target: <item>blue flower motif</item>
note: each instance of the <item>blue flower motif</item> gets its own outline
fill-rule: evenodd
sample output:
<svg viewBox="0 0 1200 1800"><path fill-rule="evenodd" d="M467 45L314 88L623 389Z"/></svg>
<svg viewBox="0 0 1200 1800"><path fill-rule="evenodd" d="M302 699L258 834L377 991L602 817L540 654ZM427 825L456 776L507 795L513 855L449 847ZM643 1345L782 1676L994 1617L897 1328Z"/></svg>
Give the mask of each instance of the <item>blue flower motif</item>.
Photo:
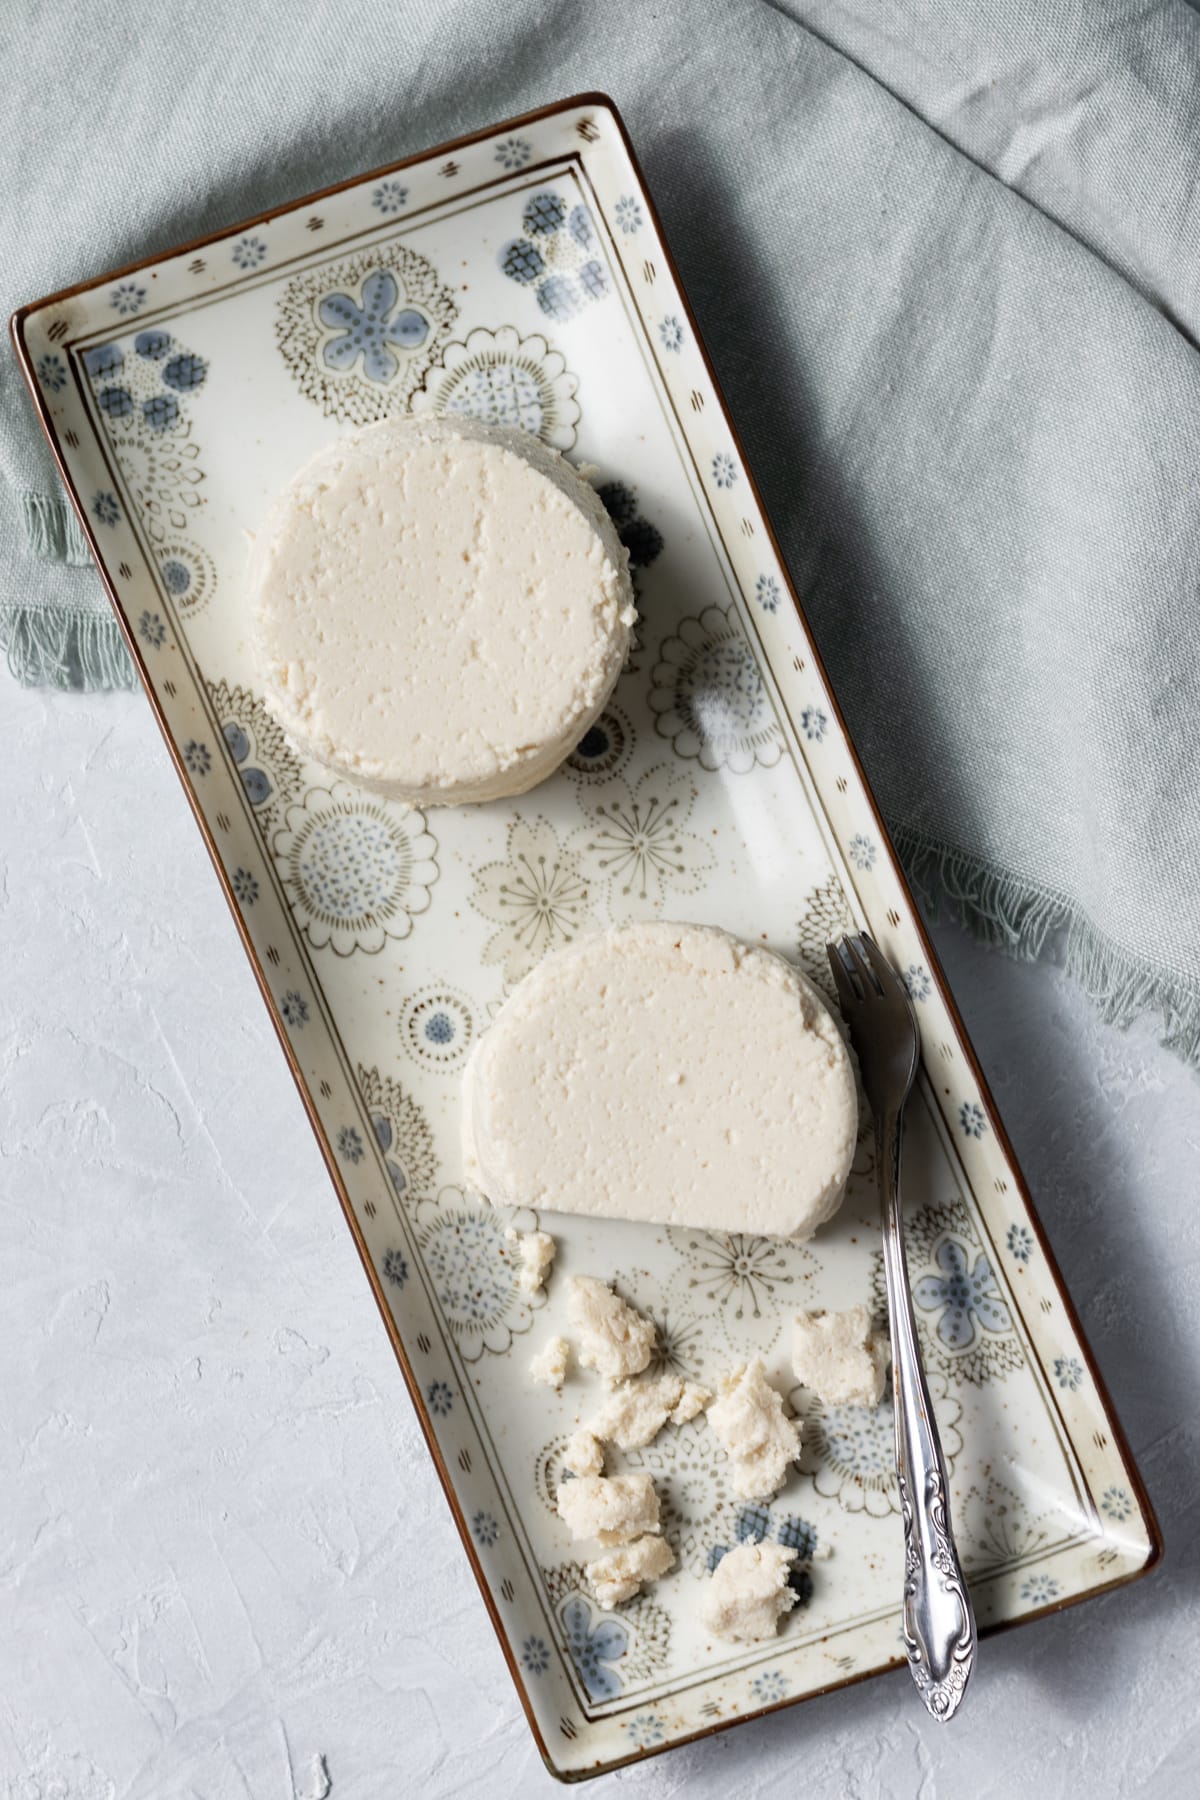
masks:
<svg viewBox="0 0 1200 1800"><path fill-rule="evenodd" d="M660 1743L664 1741L665 1729L662 1721L655 1715L648 1713L637 1715L634 1719L626 1723L625 1728L632 1742L641 1750Z"/></svg>
<svg viewBox="0 0 1200 1800"><path fill-rule="evenodd" d="M541 1676L548 1668L550 1663L550 1652L548 1647L540 1637L532 1636L523 1641L520 1652L520 1661L528 1673Z"/></svg>
<svg viewBox="0 0 1200 1800"><path fill-rule="evenodd" d="M1018 1262L1026 1263L1030 1260L1034 1247L1034 1239L1031 1231L1026 1227L1014 1224L1009 1229L1006 1239L1006 1245L1009 1252Z"/></svg>
<svg viewBox="0 0 1200 1800"><path fill-rule="evenodd" d="M522 222L525 230L535 235L549 236L560 229L567 217L567 207L565 201L554 192L542 192L531 197L523 209Z"/></svg>
<svg viewBox="0 0 1200 1800"><path fill-rule="evenodd" d="M309 1006L302 994L294 990L289 990L283 997L280 1006L282 1017L288 1025L296 1029L302 1029L309 1020Z"/></svg>
<svg viewBox="0 0 1200 1800"><path fill-rule="evenodd" d="M545 271L545 260L535 245L522 237L510 241L503 246L499 254L499 265L505 275L523 285L529 285L538 279Z"/></svg>
<svg viewBox="0 0 1200 1800"><path fill-rule="evenodd" d="M96 346L84 352L82 360L88 375L94 379L114 374L120 371L124 365L124 356L122 350L115 344L108 343Z"/></svg>
<svg viewBox="0 0 1200 1800"><path fill-rule="evenodd" d="M706 1560L706 1566L709 1574L713 1573L723 1558L729 1552L729 1546L722 1544L715 1544L708 1549Z"/></svg>
<svg viewBox="0 0 1200 1800"><path fill-rule="evenodd" d="M1058 1581L1054 1578L1044 1574L1034 1574L1025 1581L1020 1590L1020 1598L1036 1604L1043 1604L1059 1595L1060 1589Z"/></svg>
<svg viewBox="0 0 1200 1800"><path fill-rule="evenodd" d="M981 1139L987 1128L986 1116L978 1102L963 1102L959 1112L959 1124L968 1138Z"/></svg>
<svg viewBox="0 0 1200 1800"><path fill-rule="evenodd" d="M530 160L531 152L529 144L521 138L511 137L500 142L495 148L495 159L505 170L512 171L522 168Z"/></svg>
<svg viewBox="0 0 1200 1800"><path fill-rule="evenodd" d="M366 379L382 385L394 377L400 362L392 347L406 353L419 347L430 334L429 317L410 305L396 312L400 290L394 276L388 270L377 270L364 280L361 304L348 294L336 293L323 296L317 310L323 326L343 328L325 343L322 354L326 365L341 372L351 369L361 355Z"/></svg>
<svg viewBox="0 0 1200 1800"><path fill-rule="evenodd" d="M135 409L135 403L129 389L122 385L111 385L102 389L97 396L97 404L102 412L110 418L118 419L129 416Z"/></svg>
<svg viewBox="0 0 1200 1800"><path fill-rule="evenodd" d="M94 516L101 524L112 527L116 524L120 515L120 510L115 496L109 492L98 492L94 495L91 509Z"/></svg>
<svg viewBox="0 0 1200 1800"><path fill-rule="evenodd" d="M337 1149L344 1159L355 1165L362 1161L364 1154L364 1147L361 1137L354 1127L344 1126L339 1131L337 1141Z"/></svg>
<svg viewBox="0 0 1200 1800"><path fill-rule="evenodd" d="M579 204L572 208L568 217L568 230L571 237L585 252L594 249L596 242L595 228L590 214L585 205Z"/></svg>
<svg viewBox="0 0 1200 1800"><path fill-rule="evenodd" d="M616 1697L621 1691L621 1680L610 1666L626 1654L629 1642L626 1628L611 1618L604 1618L593 1628L591 1622L591 1609L584 1599L574 1596L564 1608L561 1614L567 1650L590 1701L595 1702Z"/></svg>
<svg viewBox="0 0 1200 1800"><path fill-rule="evenodd" d="M183 750L183 758L186 768L194 775L202 777L211 771L212 763L212 755L205 743L190 739Z"/></svg>
<svg viewBox="0 0 1200 1800"><path fill-rule="evenodd" d="M242 906L252 905L257 900L260 891L257 879L248 871L238 866L230 880L235 897Z"/></svg>
<svg viewBox="0 0 1200 1800"><path fill-rule="evenodd" d="M766 1671L750 1681L750 1691L753 1698L760 1703L764 1704L780 1700L787 1691L787 1683L782 1673L778 1671Z"/></svg>
<svg viewBox="0 0 1200 1800"><path fill-rule="evenodd" d="M249 236L239 239L232 248L231 253L232 260L239 269L250 270L260 266L267 254L267 247L263 240L255 236Z"/></svg>
<svg viewBox="0 0 1200 1800"><path fill-rule="evenodd" d="M120 284L113 290L110 299L111 306L122 316L134 315L140 310L146 299L146 289L132 280Z"/></svg>
<svg viewBox="0 0 1200 1800"><path fill-rule="evenodd" d="M1132 1516L1133 1506L1128 1492L1122 1487L1112 1486L1105 1490L1100 1502L1101 1510L1110 1518L1117 1522L1124 1522Z"/></svg>
<svg viewBox="0 0 1200 1800"><path fill-rule="evenodd" d="M172 394L156 394L142 403L143 418L149 427L157 433L170 429L177 421L179 414L179 403Z"/></svg>
<svg viewBox="0 0 1200 1800"><path fill-rule="evenodd" d="M807 741L822 742L828 722L827 716L820 708L808 707L803 710L800 716L801 728Z"/></svg>
<svg viewBox="0 0 1200 1800"><path fill-rule="evenodd" d="M455 1033L455 1025L447 1013L439 1011L432 1014L425 1022L423 1030L425 1038L431 1043L444 1046L453 1040Z"/></svg>
<svg viewBox="0 0 1200 1800"><path fill-rule="evenodd" d="M434 1380L427 1391L427 1402L431 1411L437 1416L445 1417L452 1411L453 1397L451 1387L443 1380Z"/></svg>
<svg viewBox="0 0 1200 1800"><path fill-rule="evenodd" d="M956 1239L947 1236L938 1247L934 1260L943 1273L939 1276L925 1275L913 1287L913 1297L924 1311L938 1311L937 1336L954 1351L965 1349L975 1341L976 1325L993 1334L1011 1330L1010 1314L999 1293L995 1277L987 1256L981 1251L971 1267L967 1248Z"/></svg>
<svg viewBox="0 0 1200 1800"><path fill-rule="evenodd" d="M191 583L191 572L185 564L176 559L169 559L161 566L161 575L168 592L174 597L180 597L186 592Z"/></svg>
<svg viewBox="0 0 1200 1800"><path fill-rule="evenodd" d="M712 463L712 473L718 489L730 489L737 478L737 469L733 459L729 454L722 452L713 456Z"/></svg>
<svg viewBox="0 0 1200 1800"><path fill-rule="evenodd" d="M916 1003L923 1003L928 999L932 991L932 982L928 972L923 965L911 964L901 978L910 1000Z"/></svg>
<svg viewBox="0 0 1200 1800"><path fill-rule="evenodd" d="M190 391L201 386L207 377L208 365L205 359L190 353L183 353L172 358L164 367L162 379L170 387L180 392Z"/></svg>
<svg viewBox="0 0 1200 1800"><path fill-rule="evenodd" d="M386 1279L398 1288L402 1289L406 1283L409 1273L409 1268L406 1258L400 1250L392 1249L385 1253L383 1261L383 1272Z"/></svg>
<svg viewBox="0 0 1200 1800"><path fill-rule="evenodd" d="M472 1520L472 1529L478 1542L485 1547L495 1546L499 1535L499 1526L493 1515L482 1510L475 1513Z"/></svg>
<svg viewBox="0 0 1200 1800"><path fill-rule="evenodd" d="M540 309L551 317L563 322L568 321L580 311L584 303L578 284L571 276L556 274L541 282L537 289L537 298Z"/></svg>
<svg viewBox="0 0 1200 1800"><path fill-rule="evenodd" d="M1060 1387L1073 1392L1078 1389L1084 1378L1084 1370L1079 1360L1074 1357L1064 1358L1060 1357L1055 1360L1053 1367L1055 1377Z"/></svg>
<svg viewBox="0 0 1200 1800"><path fill-rule="evenodd" d="M765 611L773 613L777 610L781 599L781 591L779 582L774 576L764 573L758 577L755 590L756 598Z"/></svg>
<svg viewBox="0 0 1200 1800"><path fill-rule="evenodd" d="M156 612L146 610L141 613L138 624L138 635L152 648L160 648L165 640L166 629L160 615Z"/></svg>
<svg viewBox="0 0 1200 1800"><path fill-rule="evenodd" d="M644 217L638 200L632 196L625 196L617 200L615 208L615 216L622 233L627 235L636 233L644 224Z"/></svg>
<svg viewBox="0 0 1200 1800"><path fill-rule="evenodd" d="M578 280L586 296L593 300L603 298L610 290L610 281L606 268L597 260L593 259L584 263L578 271Z"/></svg>
<svg viewBox="0 0 1200 1800"><path fill-rule="evenodd" d="M798 1516L788 1514L777 1522L774 1534L777 1542L796 1551L799 1562L810 1562L815 1554L817 1546L817 1531L815 1526Z"/></svg>
<svg viewBox="0 0 1200 1800"><path fill-rule="evenodd" d="M848 850L851 861L860 871L868 871L873 867L877 859L877 847L872 839L862 834L857 834L849 841Z"/></svg>
<svg viewBox="0 0 1200 1800"><path fill-rule="evenodd" d="M135 338L134 347L135 351L141 358L151 361L160 361L165 357L171 346L172 340L169 334L161 330L151 329L140 332Z"/></svg>
<svg viewBox="0 0 1200 1800"><path fill-rule="evenodd" d="M739 1509L735 1523L735 1534L739 1543L761 1543L766 1536L770 1525L770 1511L765 1505L744 1505Z"/></svg>
<svg viewBox="0 0 1200 1800"><path fill-rule="evenodd" d="M37 377L44 387L53 392L59 392L67 383L67 368L61 357L54 353L48 353L40 358L36 366Z"/></svg>
<svg viewBox="0 0 1200 1800"><path fill-rule="evenodd" d="M372 203L383 215L389 216L399 213L406 204L408 197L408 189L396 180L386 180L373 190Z"/></svg>
<svg viewBox="0 0 1200 1800"><path fill-rule="evenodd" d="M684 335L683 327L677 317L671 315L663 318L659 326L659 336L664 349L670 352L679 352L682 346Z"/></svg>

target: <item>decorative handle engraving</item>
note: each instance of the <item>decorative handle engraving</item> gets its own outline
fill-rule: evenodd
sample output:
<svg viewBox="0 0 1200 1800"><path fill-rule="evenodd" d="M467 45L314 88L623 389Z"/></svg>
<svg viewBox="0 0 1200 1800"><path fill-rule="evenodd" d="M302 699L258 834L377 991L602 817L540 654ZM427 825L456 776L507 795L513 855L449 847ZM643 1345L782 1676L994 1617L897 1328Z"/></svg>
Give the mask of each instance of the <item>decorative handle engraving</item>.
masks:
<svg viewBox="0 0 1200 1800"><path fill-rule="evenodd" d="M884 1264L891 1328L897 1470L905 1539L905 1580L903 1602L903 1638L913 1678L931 1715L945 1722L957 1712L972 1671L977 1637L973 1611L954 1542L950 1520L946 1471L919 1350L907 1274L900 1208L901 1119L898 1114L879 1121L877 1134L883 1222Z"/></svg>

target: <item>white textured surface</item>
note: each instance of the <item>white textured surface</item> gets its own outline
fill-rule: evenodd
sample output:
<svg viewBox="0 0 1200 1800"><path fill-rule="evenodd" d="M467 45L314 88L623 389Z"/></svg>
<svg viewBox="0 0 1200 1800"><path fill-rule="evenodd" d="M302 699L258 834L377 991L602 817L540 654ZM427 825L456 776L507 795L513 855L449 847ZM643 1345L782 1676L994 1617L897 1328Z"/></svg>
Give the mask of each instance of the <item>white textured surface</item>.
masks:
<svg viewBox="0 0 1200 1800"><path fill-rule="evenodd" d="M298 1099L148 709L141 698L52 698L0 683L0 1057L0 1793L13 1800L361 1800L550 1793L435 1477ZM1200 1659L1200 1324L1200 1085L1142 1033L1124 1039L1101 1028L1056 973L1014 966L943 930L938 941L1046 1223L1160 1512L1167 1564L1143 1584L985 1643L970 1705L948 1730L925 1721L903 1673L831 1696L596 1783L591 1793L848 1800L1194 1794L1200 1778L1194 1672Z"/></svg>

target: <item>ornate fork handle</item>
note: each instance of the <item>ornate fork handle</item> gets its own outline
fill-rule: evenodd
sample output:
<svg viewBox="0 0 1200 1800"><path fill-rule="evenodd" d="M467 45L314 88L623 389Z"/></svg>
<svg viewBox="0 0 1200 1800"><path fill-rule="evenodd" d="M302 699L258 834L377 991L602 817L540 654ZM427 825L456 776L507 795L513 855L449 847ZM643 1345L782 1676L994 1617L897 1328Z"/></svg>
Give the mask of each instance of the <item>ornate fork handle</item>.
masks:
<svg viewBox="0 0 1200 1800"><path fill-rule="evenodd" d="M912 1675L930 1713L943 1722L953 1716L963 1696L974 1664L976 1625L950 1526L947 1475L921 1358L909 1286L900 1207L901 1110L877 1122L877 1146L883 1219L884 1268L891 1327L895 1431L899 1487L905 1537L905 1581L903 1603L903 1636Z"/></svg>

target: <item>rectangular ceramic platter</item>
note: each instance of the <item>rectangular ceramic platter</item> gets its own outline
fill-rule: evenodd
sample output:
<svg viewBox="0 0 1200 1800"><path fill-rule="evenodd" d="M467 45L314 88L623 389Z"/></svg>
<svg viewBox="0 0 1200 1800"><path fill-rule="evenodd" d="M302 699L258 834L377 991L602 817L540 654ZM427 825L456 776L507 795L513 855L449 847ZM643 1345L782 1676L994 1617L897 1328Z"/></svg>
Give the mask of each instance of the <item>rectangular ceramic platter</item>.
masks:
<svg viewBox="0 0 1200 1800"><path fill-rule="evenodd" d="M1155 1527L830 697L614 109L589 95L24 311L16 331L29 380L300 1083L534 1731L552 1769L577 1778L896 1663L902 1552L888 1405L874 1415L805 1406L803 1463L770 1508L738 1508L725 1461L702 1420L623 1460L654 1472L679 1569L615 1616L599 1611L552 1502L565 1435L599 1400L591 1377L571 1379L560 1398L526 1379L529 1357L565 1323L565 1276L608 1275L658 1321L664 1359L708 1383L753 1354L787 1390L790 1315L882 1297L871 1148L864 1142L842 1213L809 1245L543 1216L560 1249L548 1296L531 1304L518 1292L503 1218L463 1194L458 1135L459 1078L466 1052L523 973L578 932L649 915L710 922L774 947L823 981L825 939L858 922L905 973L923 1031L924 1066L904 1152L909 1251L922 1332L978 1616L984 1628L1030 1616L1138 1574L1155 1556ZM518 803L422 814L384 803L299 760L263 710L247 648L246 545L271 496L306 458L351 424L405 411L469 412L536 430L597 474L637 564L640 640L608 710L565 769ZM718 1547L762 1533L832 1554L812 1562L810 1594L766 1645L714 1643L699 1622L705 1574ZM370 310L394 331L380 349L363 332Z"/></svg>

